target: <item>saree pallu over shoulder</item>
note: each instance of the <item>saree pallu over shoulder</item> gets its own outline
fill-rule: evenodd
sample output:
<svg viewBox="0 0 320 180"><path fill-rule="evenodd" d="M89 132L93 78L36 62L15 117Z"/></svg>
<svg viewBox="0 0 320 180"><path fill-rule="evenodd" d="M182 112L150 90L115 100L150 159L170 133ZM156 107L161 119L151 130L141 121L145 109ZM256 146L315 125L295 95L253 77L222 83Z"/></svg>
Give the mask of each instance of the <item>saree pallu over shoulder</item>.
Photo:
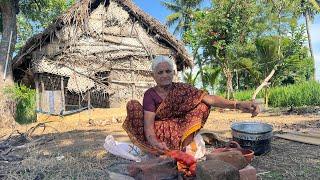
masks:
<svg viewBox="0 0 320 180"><path fill-rule="evenodd" d="M157 117L161 118L160 119L164 118L173 117L179 117L184 115L188 112L195 108L196 106L200 104L203 98L206 94L207 93L202 90L200 90L188 84L182 83L173 83L173 87L171 91L169 92L167 96L163 101L158 108L156 112Z"/></svg>
<svg viewBox="0 0 320 180"><path fill-rule="evenodd" d="M179 83L173 83L173 87L156 111L156 119L154 125L155 133L159 141L165 142L169 149L182 149L182 143L188 136L200 130L207 120L209 113L209 107L205 104L201 102L206 93L187 84ZM127 117L123 125L124 130L127 132L132 142L141 148L149 152L157 152L148 142L144 134L144 129L143 108L139 102L134 100L127 103Z"/></svg>

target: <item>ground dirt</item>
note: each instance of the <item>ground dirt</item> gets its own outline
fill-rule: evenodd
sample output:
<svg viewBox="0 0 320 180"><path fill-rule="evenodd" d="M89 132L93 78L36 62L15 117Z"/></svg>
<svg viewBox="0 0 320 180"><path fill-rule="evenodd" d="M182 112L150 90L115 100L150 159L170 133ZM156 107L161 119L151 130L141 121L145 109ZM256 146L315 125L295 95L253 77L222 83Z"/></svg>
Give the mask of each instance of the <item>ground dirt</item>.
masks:
<svg viewBox="0 0 320 180"><path fill-rule="evenodd" d="M114 136L117 141L129 141L128 137L121 127L121 122L125 119L126 113L124 109L95 109L93 110L84 112L63 117L55 116L39 115L36 123L18 126L14 128L1 129L0 134L1 140L6 139L15 129L22 133L39 123L45 123L45 128L41 127L36 129L32 136L34 140L42 137L53 138L53 140L42 145L32 146L13 151L12 154L22 156L23 160L14 162L0 161L0 179L105 179L108 175L107 168L124 160L107 153L103 147L105 137L110 134ZM311 145L275 138L272 140L272 151L265 155L254 158L252 165L258 169L258 179L320 179L320 150L319 146ZM212 132L225 139L231 138L230 130L230 126L233 122L248 121L258 121L270 123L274 126L274 132L289 129L300 129L311 128L320 131L320 113L296 114L287 114L282 111L265 112L254 118L250 118L250 114L244 114L237 111L228 111L216 110L211 112L206 124L201 131Z"/></svg>

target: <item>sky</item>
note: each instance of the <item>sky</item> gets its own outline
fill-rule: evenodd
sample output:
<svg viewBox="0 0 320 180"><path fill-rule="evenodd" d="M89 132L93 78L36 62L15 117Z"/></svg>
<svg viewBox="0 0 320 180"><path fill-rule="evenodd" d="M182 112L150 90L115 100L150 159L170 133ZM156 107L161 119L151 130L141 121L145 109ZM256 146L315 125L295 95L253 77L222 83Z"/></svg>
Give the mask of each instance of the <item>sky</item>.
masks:
<svg viewBox="0 0 320 180"><path fill-rule="evenodd" d="M163 23L164 25L166 16L167 16L172 13L171 12L161 5L161 1L159 0L133 0L135 3L137 5L143 10L150 15L157 19L162 23ZM316 16L312 25L311 26L311 31L312 43L314 55L316 62L316 72L317 80L320 81L320 15ZM208 1L209 0L206 0L207 2L204 3L208 3ZM173 32L172 30L169 31Z"/></svg>

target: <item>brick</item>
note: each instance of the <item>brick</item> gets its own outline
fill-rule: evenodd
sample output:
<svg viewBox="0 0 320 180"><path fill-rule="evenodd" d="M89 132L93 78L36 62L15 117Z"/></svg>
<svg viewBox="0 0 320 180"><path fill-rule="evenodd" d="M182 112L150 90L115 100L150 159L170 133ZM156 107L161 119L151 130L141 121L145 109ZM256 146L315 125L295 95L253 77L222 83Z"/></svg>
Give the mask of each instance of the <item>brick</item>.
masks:
<svg viewBox="0 0 320 180"><path fill-rule="evenodd" d="M196 178L198 180L239 180L240 178L239 171L233 166L223 161L218 160L214 159L215 160L208 160L200 162L197 163Z"/></svg>
<svg viewBox="0 0 320 180"><path fill-rule="evenodd" d="M223 161L232 165L238 170L245 168L248 164L248 163L245 158L240 151L226 151L228 152L213 153L206 156L206 159L209 160L214 159Z"/></svg>
<svg viewBox="0 0 320 180"><path fill-rule="evenodd" d="M253 166L249 165L247 166L243 169L239 170L240 178L240 180L257 180L257 174L256 176L257 172L256 170Z"/></svg>
<svg viewBox="0 0 320 180"><path fill-rule="evenodd" d="M177 170L176 163L173 159L169 158L163 159L165 158L155 158L157 159L153 159L146 161L138 163L134 163L128 166L129 175L135 179L138 180L149 180L168 179L174 179L178 177L178 172Z"/></svg>

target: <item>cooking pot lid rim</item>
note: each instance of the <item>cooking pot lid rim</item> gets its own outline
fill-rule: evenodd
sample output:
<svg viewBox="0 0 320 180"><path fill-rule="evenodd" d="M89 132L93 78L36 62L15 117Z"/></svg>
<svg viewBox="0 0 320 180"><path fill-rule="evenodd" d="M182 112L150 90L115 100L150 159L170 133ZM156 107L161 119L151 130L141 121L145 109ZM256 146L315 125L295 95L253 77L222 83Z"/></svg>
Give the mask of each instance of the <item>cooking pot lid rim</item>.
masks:
<svg viewBox="0 0 320 180"><path fill-rule="evenodd" d="M231 128L233 130L239 132L247 133L252 134L263 134L268 133L273 131L273 126L269 124L261 122L234 122L236 123L232 123ZM236 127L240 126L241 125L260 125L265 126L267 130L266 130L259 132L248 132L244 130L242 130Z"/></svg>

